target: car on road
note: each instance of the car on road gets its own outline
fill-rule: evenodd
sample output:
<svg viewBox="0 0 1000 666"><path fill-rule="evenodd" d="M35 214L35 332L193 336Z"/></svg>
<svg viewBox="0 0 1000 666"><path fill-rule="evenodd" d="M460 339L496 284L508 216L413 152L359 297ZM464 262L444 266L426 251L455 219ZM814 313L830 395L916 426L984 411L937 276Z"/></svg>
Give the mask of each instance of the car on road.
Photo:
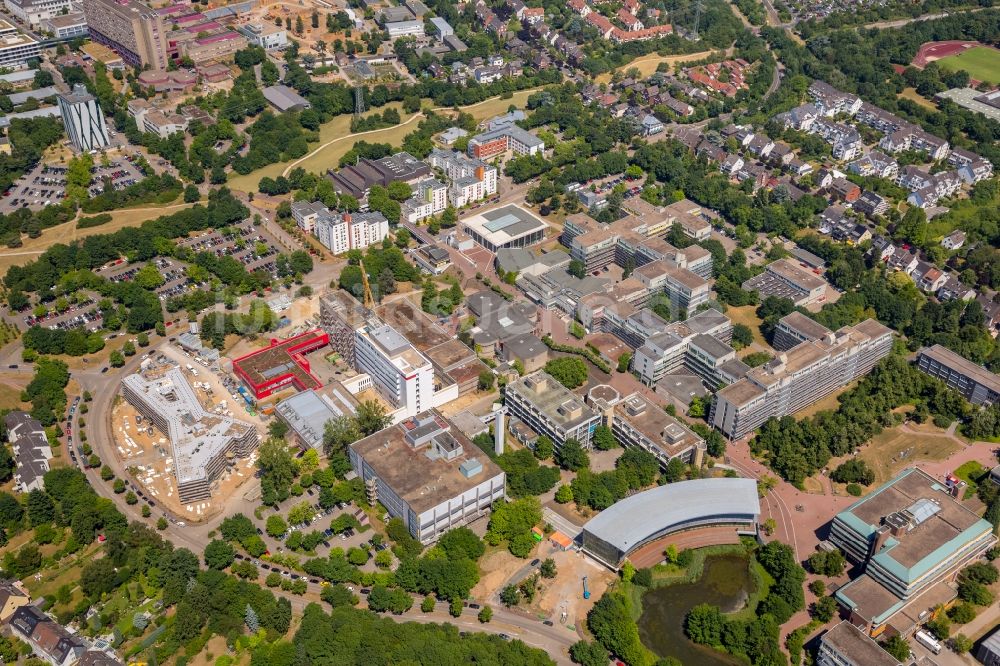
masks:
<svg viewBox="0 0 1000 666"><path fill-rule="evenodd" d="M106 366L101 369L101 374L104 374L108 372L108 367Z"/></svg>
<svg viewBox="0 0 1000 666"><path fill-rule="evenodd" d="M508 635L504 633L497 634L502 640L509 641L511 640L511 636Z"/></svg>
<svg viewBox="0 0 1000 666"><path fill-rule="evenodd" d="M359 591L364 595L368 595L369 594L371 590L368 588L363 588Z"/></svg>
<svg viewBox="0 0 1000 666"><path fill-rule="evenodd" d="M310 579L307 581L311 584L317 584L319 583L318 579Z"/></svg>
<svg viewBox="0 0 1000 666"><path fill-rule="evenodd" d="M542 623L546 626L554 626L554 622L550 620L546 620Z"/></svg>
<svg viewBox="0 0 1000 666"><path fill-rule="evenodd" d="M470 609L477 610L481 608L482 607L478 604L474 603L467 604Z"/></svg>
<svg viewBox="0 0 1000 666"><path fill-rule="evenodd" d="M537 559L532 560L530 564L532 567L536 566L540 563L540 559L539 559L535 558Z"/></svg>

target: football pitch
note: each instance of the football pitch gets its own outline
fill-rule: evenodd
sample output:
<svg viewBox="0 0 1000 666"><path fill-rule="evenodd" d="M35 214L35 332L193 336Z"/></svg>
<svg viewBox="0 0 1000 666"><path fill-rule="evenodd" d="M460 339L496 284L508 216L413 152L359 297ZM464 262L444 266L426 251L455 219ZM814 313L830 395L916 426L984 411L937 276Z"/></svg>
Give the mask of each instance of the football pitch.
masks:
<svg viewBox="0 0 1000 666"><path fill-rule="evenodd" d="M993 84L1000 83L1000 50L988 47L977 46L955 55L946 57L935 61L941 68L950 71L966 70L971 78Z"/></svg>

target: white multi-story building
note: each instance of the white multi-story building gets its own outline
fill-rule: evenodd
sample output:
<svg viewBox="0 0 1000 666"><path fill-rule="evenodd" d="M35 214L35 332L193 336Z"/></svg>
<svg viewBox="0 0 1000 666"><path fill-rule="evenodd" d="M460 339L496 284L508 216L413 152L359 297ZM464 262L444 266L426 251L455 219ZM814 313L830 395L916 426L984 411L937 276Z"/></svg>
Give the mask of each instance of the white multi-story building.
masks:
<svg viewBox="0 0 1000 666"><path fill-rule="evenodd" d="M474 445L465 434L436 411L428 410L352 444L349 451L352 467L364 483L368 500L372 505L379 503L386 507L390 515L402 519L412 537L424 544L433 543L446 531L469 523L488 515L491 506L505 496L505 473Z"/></svg>
<svg viewBox="0 0 1000 666"><path fill-rule="evenodd" d="M104 116L95 97L91 96L83 84L75 84L72 91L67 94L61 94L57 96L58 105L68 137L77 151L86 152L106 148L110 142Z"/></svg>
<svg viewBox="0 0 1000 666"><path fill-rule="evenodd" d="M248 23L238 27L239 32L245 36L250 44L269 50L280 50L288 47L287 32L285 29L270 23L264 23Z"/></svg>
<svg viewBox="0 0 1000 666"><path fill-rule="evenodd" d="M458 398L458 384L451 384L436 392L434 368L430 360L416 349L407 339L389 325L372 323L355 330L355 362L358 370L371 376L374 384L378 390L396 409L393 415L395 423L423 412Z"/></svg>
<svg viewBox="0 0 1000 666"><path fill-rule="evenodd" d="M508 384L506 391L506 406L511 417L510 426L516 438L533 448L539 434L547 436L558 450L568 439L575 439L585 448L590 448L593 431L602 421L601 415L585 404L583 400L544 371L537 371Z"/></svg>
<svg viewBox="0 0 1000 666"><path fill-rule="evenodd" d="M313 202L297 201L291 203L291 208L292 216L299 228L306 233L313 234L317 219L322 215L328 215L331 211L319 202Z"/></svg>
<svg viewBox="0 0 1000 666"><path fill-rule="evenodd" d="M71 0L4 0L5 7L17 18L36 29L43 21L73 11L73 5Z"/></svg>
<svg viewBox="0 0 1000 666"><path fill-rule="evenodd" d="M21 32L12 24L0 18L0 67L16 69L26 68L28 60L40 57L41 51L40 42L29 35Z"/></svg>
<svg viewBox="0 0 1000 666"><path fill-rule="evenodd" d="M431 217L445 210L448 204L447 186L436 179L430 178L416 184L414 188L414 196L407 200L402 207L402 215L405 220L414 224Z"/></svg>
<svg viewBox="0 0 1000 666"><path fill-rule="evenodd" d="M314 233L317 239L334 254L341 254L353 249L363 249L373 244L381 242L389 233L388 220L379 212L361 213L341 213L327 210L315 219Z"/></svg>
<svg viewBox="0 0 1000 666"><path fill-rule="evenodd" d="M496 168L479 159L468 157L456 151L433 150L429 157L431 166L442 171L449 181L448 197L452 205L458 208L494 195L498 188L498 172Z"/></svg>
<svg viewBox="0 0 1000 666"><path fill-rule="evenodd" d="M41 26L41 30L50 34L57 39L69 39L88 34L88 27L85 14L81 11L57 16L42 21Z"/></svg>

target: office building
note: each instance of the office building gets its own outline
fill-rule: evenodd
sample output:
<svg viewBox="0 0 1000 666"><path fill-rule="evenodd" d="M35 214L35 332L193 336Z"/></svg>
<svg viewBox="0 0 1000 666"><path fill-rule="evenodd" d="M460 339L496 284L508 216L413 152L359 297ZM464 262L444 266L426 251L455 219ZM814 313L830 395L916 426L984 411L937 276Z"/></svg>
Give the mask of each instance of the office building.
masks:
<svg viewBox="0 0 1000 666"><path fill-rule="evenodd" d="M508 205L464 218L461 222L463 228L475 242L494 253L503 248L518 248L532 245L544 239L547 224L522 207L514 205Z"/></svg>
<svg viewBox="0 0 1000 666"><path fill-rule="evenodd" d="M618 312L607 312L607 329L631 346L637 344L632 362L632 369L646 386L654 386L667 375L683 371L694 373L710 386L733 383L745 375L750 369L737 358L736 353L729 344L732 338L732 325L727 316L711 308L697 313L682 322L667 323L650 311L631 313L624 317Z"/></svg>
<svg viewBox="0 0 1000 666"><path fill-rule="evenodd" d="M424 544L434 543L444 532L487 516L493 503L505 498L505 473L472 443L467 436L435 410L428 410L350 445L350 457L353 470L363 480L369 503L384 505L391 516L402 520L413 537Z"/></svg>
<svg viewBox="0 0 1000 666"><path fill-rule="evenodd" d="M980 662L985 666L1000 666L1000 630L996 629L981 642L978 649L975 654L976 658Z"/></svg>
<svg viewBox="0 0 1000 666"><path fill-rule="evenodd" d="M328 177L333 181L335 189L338 193L349 194L360 200L366 198L372 185L387 186L390 182L399 181L412 185L431 175L431 170L428 165L405 152L375 160L360 158L356 164L346 166L338 171L328 170Z"/></svg>
<svg viewBox="0 0 1000 666"><path fill-rule="evenodd" d="M949 487L921 470L911 467L838 514L832 522L829 541L843 552L851 562L862 566L864 573L839 589L835 597L848 612L852 624L866 627L873 636L887 630L906 636L927 617L923 613L956 598L956 589L951 583L963 567L978 558L997 542L991 524L963 505L954 495L962 491L959 485Z"/></svg>
<svg viewBox="0 0 1000 666"><path fill-rule="evenodd" d="M774 332L773 347L779 351L787 351L802 343L821 339L829 335L831 331L821 324L797 310L779 320Z"/></svg>
<svg viewBox="0 0 1000 666"><path fill-rule="evenodd" d="M40 42L29 35L21 32L12 24L0 18L0 67L19 69L27 67L29 59L40 58L41 52Z"/></svg>
<svg viewBox="0 0 1000 666"><path fill-rule="evenodd" d="M436 36L441 40L450 35L454 35L454 30L450 24L445 19L438 17L433 17L429 19L435 30Z"/></svg>
<svg viewBox="0 0 1000 666"><path fill-rule="evenodd" d="M46 20L70 12L73 6L71 0L4 0L4 6L18 19L36 29Z"/></svg>
<svg viewBox="0 0 1000 666"><path fill-rule="evenodd" d="M260 22L258 23L249 23L238 27L238 29L246 38L249 43L267 50L280 50L286 48L288 43L286 30L271 23Z"/></svg>
<svg viewBox="0 0 1000 666"><path fill-rule="evenodd" d="M350 367L356 367L355 342L355 332L365 326L367 318L371 316L357 299L341 289L333 289L322 295L320 299L320 326L328 336L330 347L343 358Z"/></svg>
<svg viewBox="0 0 1000 666"><path fill-rule="evenodd" d="M408 36L415 37L424 37L424 25L422 21L412 20L385 23L384 29L388 34L390 39L395 39Z"/></svg>
<svg viewBox="0 0 1000 666"><path fill-rule="evenodd" d="M334 211L328 211L316 218L314 234L321 244L335 254L341 254L353 249L364 249L385 239L389 232L389 222L381 212L357 213L341 213Z"/></svg>
<svg viewBox="0 0 1000 666"><path fill-rule="evenodd" d="M71 93L57 95L57 100L60 113L68 136L76 151L85 152L104 149L110 144L108 132L103 113L95 97L89 94L84 84L75 84Z"/></svg>
<svg viewBox="0 0 1000 666"><path fill-rule="evenodd" d="M486 160L505 155L509 152L516 156L533 155L543 153L545 145L543 140L516 125L512 124L501 128L476 135L469 140L467 151L470 157Z"/></svg>
<svg viewBox="0 0 1000 666"><path fill-rule="evenodd" d="M314 330L283 340L272 339L271 345L233 360L233 372L259 401L291 386L300 391L320 387L323 383L312 374L306 355L324 347L329 343L329 337L324 331Z"/></svg>
<svg viewBox="0 0 1000 666"><path fill-rule="evenodd" d="M506 404L510 418L510 428L515 437L531 448L539 435L548 436L558 450L568 439L575 439L585 448L590 448L593 430L601 423L601 416L585 404L583 400L544 371L540 371L520 378L508 384L506 391Z"/></svg>
<svg viewBox="0 0 1000 666"><path fill-rule="evenodd" d="M691 311L709 300L711 288L707 280L699 275L685 268L678 267L665 260L658 260L639 267L634 272L635 278L647 288L651 294L661 293L666 295L674 306L686 311Z"/></svg>
<svg viewBox="0 0 1000 666"><path fill-rule="evenodd" d="M825 280L816 274L787 259L780 259L767 265L764 272L745 281L741 288L746 291L758 291L761 300L769 296L791 299L796 305L802 306L823 300L827 284Z"/></svg>
<svg viewBox="0 0 1000 666"><path fill-rule="evenodd" d="M870 319L853 326L847 326L822 338L801 343L762 366L750 370L744 378L720 390L713 403L709 422L731 439L739 439L753 431L771 417L779 418L802 409L869 372L879 360L890 353L892 345L892 330Z"/></svg>
<svg viewBox="0 0 1000 666"><path fill-rule="evenodd" d="M377 390L396 410L392 416L398 422L458 398L458 384L443 385L437 378L431 361L391 326L375 322L355 331L355 360L358 371L370 375Z"/></svg>
<svg viewBox="0 0 1000 666"><path fill-rule="evenodd" d="M84 0L83 7L91 39L112 49L130 66L138 68L167 69L167 30L163 17L155 10L136 0Z"/></svg>
<svg viewBox="0 0 1000 666"><path fill-rule="evenodd" d="M52 450L44 429L40 422L24 411L11 411L4 418L16 466L14 477L14 487L19 492L26 493L36 489L44 491L44 474L49 471L49 461L52 457Z"/></svg>
<svg viewBox="0 0 1000 666"><path fill-rule="evenodd" d="M122 381L122 393L125 400L170 439L178 496L182 504L210 498L212 482L232 465L231 457L246 458L256 449L259 437L256 427L249 423L227 416L206 411L180 369L176 367L150 367L139 373L126 376Z"/></svg>
<svg viewBox="0 0 1000 666"><path fill-rule="evenodd" d="M598 389L603 389L602 400L598 401L602 406L611 403L609 425L618 443L625 448L635 446L639 447L654 455L664 470L672 459L678 459L685 463L700 466L704 457L706 445L704 439L638 392L623 398L608 400L608 396L615 390L606 385L592 389L591 394ZM588 395L588 400L593 406L594 402Z"/></svg>
<svg viewBox="0 0 1000 666"><path fill-rule="evenodd" d="M88 29L85 15L81 12L77 12L56 16L42 21L41 26L42 31L52 34L54 38L62 40L70 39L87 35Z"/></svg>
<svg viewBox="0 0 1000 666"><path fill-rule="evenodd" d="M320 202L293 201L291 204L291 210L292 216L299 228L306 233L311 235L314 232L316 221L321 215L329 214L329 209Z"/></svg>
<svg viewBox="0 0 1000 666"><path fill-rule="evenodd" d="M995 374L940 345L936 344L920 350L917 360L917 367L922 371L943 381L951 388L959 392L970 402L977 405L990 405L1000 400L1000 376Z"/></svg>
<svg viewBox="0 0 1000 666"><path fill-rule="evenodd" d="M901 666L901 662L888 653L871 638L849 622L843 620L821 636L817 659L818 666Z"/></svg>

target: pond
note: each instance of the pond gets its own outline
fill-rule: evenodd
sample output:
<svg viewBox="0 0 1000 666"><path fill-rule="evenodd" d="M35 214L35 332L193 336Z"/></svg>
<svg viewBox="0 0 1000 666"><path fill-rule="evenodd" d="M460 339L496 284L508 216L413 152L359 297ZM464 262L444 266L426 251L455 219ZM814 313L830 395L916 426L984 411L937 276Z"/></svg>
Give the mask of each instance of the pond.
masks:
<svg viewBox="0 0 1000 666"><path fill-rule="evenodd" d="M708 603L717 606L724 612L734 612L742 609L755 586L750 574L748 556L733 554L708 556L705 560L701 577L697 581L654 588L642 597L643 612L637 625L642 643L657 655L674 657L686 666L731 666L743 663L733 657L690 641L684 634L683 625L686 614L693 607L703 603Z"/></svg>

